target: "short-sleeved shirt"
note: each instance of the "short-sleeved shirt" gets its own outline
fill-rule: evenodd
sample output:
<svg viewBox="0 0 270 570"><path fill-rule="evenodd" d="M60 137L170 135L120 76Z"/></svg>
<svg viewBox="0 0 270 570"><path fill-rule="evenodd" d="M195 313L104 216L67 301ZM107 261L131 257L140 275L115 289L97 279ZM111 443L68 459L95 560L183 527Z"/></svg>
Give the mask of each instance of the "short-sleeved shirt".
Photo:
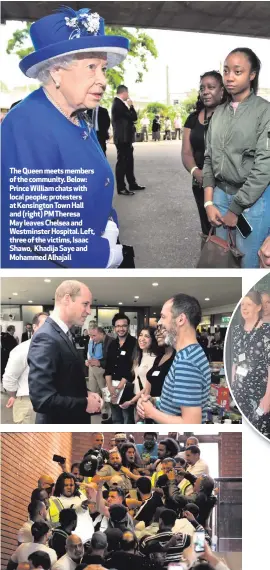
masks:
<svg viewBox="0 0 270 570"><path fill-rule="evenodd" d="M177 352L172 365L167 376L166 376L162 391L160 403L160 410L165 413L171 415L181 415L180 406L191 407L202 407L202 424L207 420L207 408L210 390L211 380L211 375L209 363L203 350L197 342Z"/></svg>
<svg viewBox="0 0 270 570"><path fill-rule="evenodd" d="M14 552L11 557L12 562L14 562L18 564L27 561L30 554L37 551L42 551L46 552L49 556L51 561L51 567L57 562L57 556L55 550L52 549L43 544L39 543L31 543L22 543Z"/></svg>

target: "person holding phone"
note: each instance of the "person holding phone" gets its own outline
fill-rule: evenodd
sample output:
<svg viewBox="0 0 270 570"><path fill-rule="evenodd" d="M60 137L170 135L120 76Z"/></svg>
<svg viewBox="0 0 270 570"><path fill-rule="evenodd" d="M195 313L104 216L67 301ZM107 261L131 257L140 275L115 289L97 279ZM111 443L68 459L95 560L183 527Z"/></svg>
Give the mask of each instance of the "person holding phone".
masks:
<svg viewBox="0 0 270 570"><path fill-rule="evenodd" d="M225 88L229 95L229 99L225 104L218 106L211 120L206 139L206 150L203 170L204 204L209 222L216 228L216 236L227 240L227 228L237 228L239 218L242 214L246 220L240 220L240 224L245 226L243 235L236 229L236 246L245 255L242 259L242 268L259 268L258 251L270 233L270 103L257 95L261 63L256 54L250 49L245 47L235 49L229 53L224 64L223 80Z"/></svg>

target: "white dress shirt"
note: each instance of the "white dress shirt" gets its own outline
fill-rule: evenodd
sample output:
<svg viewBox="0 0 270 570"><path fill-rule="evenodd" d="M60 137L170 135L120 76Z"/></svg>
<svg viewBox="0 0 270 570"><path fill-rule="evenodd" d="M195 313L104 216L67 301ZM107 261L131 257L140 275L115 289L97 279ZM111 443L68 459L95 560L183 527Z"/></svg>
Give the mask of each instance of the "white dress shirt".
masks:
<svg viewBox="0 0 270 570"><path fill-rule="evenodd" d="M63 331L66 335L68 333L69 327L63 322L55 311L54 311L50 314L50 318L54 320Z"/></svg>
<svg viewBox="0 0 270 570"><path fill-rule="evenodd" d="M201 459L199 459L195 464L191 466L190 464L188 468L187 467L187 471L191 473L195 476L197 477L203 474L209 475L209 469L207 463Z"/></svg>
<svg viewBox="0 0 270 570"><path fill-rule="evenodd" d="M77 566L77 562L75 562L70 558L68 554L65 554L65 555L58 559L58 561L53 565L52 570L75 570L76 566Z"/></svg>
<svg viewBox="0 0 270 570"><path fill-rule="evenodd" d="M3 387L9 392L15 392L17 397L29 396L29 388L28 383L29 367L27 361L28 352L30 347L31 338L15 347L10 353L3 377Z"/></svg>

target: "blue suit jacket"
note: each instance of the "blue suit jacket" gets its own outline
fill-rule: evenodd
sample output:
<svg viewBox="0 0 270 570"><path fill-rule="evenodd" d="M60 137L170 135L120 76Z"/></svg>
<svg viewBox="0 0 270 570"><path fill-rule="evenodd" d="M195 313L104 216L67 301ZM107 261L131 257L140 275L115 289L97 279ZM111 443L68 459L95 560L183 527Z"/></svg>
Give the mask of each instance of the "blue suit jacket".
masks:
<svg viewBox="0 0 270 570"><path fill-rule="evenodd" d="M86 412L87 400L87 390L84 372L83 363L71 341L54 320L48 317L42 326L33 336L28 354L29 374L29 393L34 410L43 416L37 416L37 423L48 423L67 424L90 423L90 415Z"/></svg>
<svg viewBox="0 0 270 570"><path fill-rule="evenodd" d="M110 216L117 222L117 217L112 205L114 186L114 177L110 166L98 142L94 129L91 129L89 137L85 128L76 126L68 120L47 98L41 88L31 94L8 113L2 125L3 144L2 151L2 267L27 268L66 267L105 268L109 258L109 241L101 237ZM90 174L65 174L66 169L73 170L91 170ZM25 168L42 172L34 174L23 173ZM75 247L77 251L63 251L63 247ZM20 176L28 178L27 182L20 181ZM22 172L11 173L11 167ZM21 186L30 188L26 191L21 190ZM44 174L46 168L51 173ZM21 241L14 242L14 238Z"/></svg>

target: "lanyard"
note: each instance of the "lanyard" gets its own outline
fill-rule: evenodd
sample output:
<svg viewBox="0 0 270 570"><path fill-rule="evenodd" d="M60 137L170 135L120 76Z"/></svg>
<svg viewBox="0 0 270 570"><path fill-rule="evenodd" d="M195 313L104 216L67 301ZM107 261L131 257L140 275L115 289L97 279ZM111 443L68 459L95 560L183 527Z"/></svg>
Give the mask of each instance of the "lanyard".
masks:
<svg viewBox="0 0 270 570"><path fill-rule="evenodd" d="M251 341L252 341L257 330L258 325L261 319L260 317L259 317L253 328L247 334L247 331L244 332L246 333L244 337L243 339L242 337L243 345L242 343L243 349L244 352L246 347L248 352L251 347Z"/></svg>

